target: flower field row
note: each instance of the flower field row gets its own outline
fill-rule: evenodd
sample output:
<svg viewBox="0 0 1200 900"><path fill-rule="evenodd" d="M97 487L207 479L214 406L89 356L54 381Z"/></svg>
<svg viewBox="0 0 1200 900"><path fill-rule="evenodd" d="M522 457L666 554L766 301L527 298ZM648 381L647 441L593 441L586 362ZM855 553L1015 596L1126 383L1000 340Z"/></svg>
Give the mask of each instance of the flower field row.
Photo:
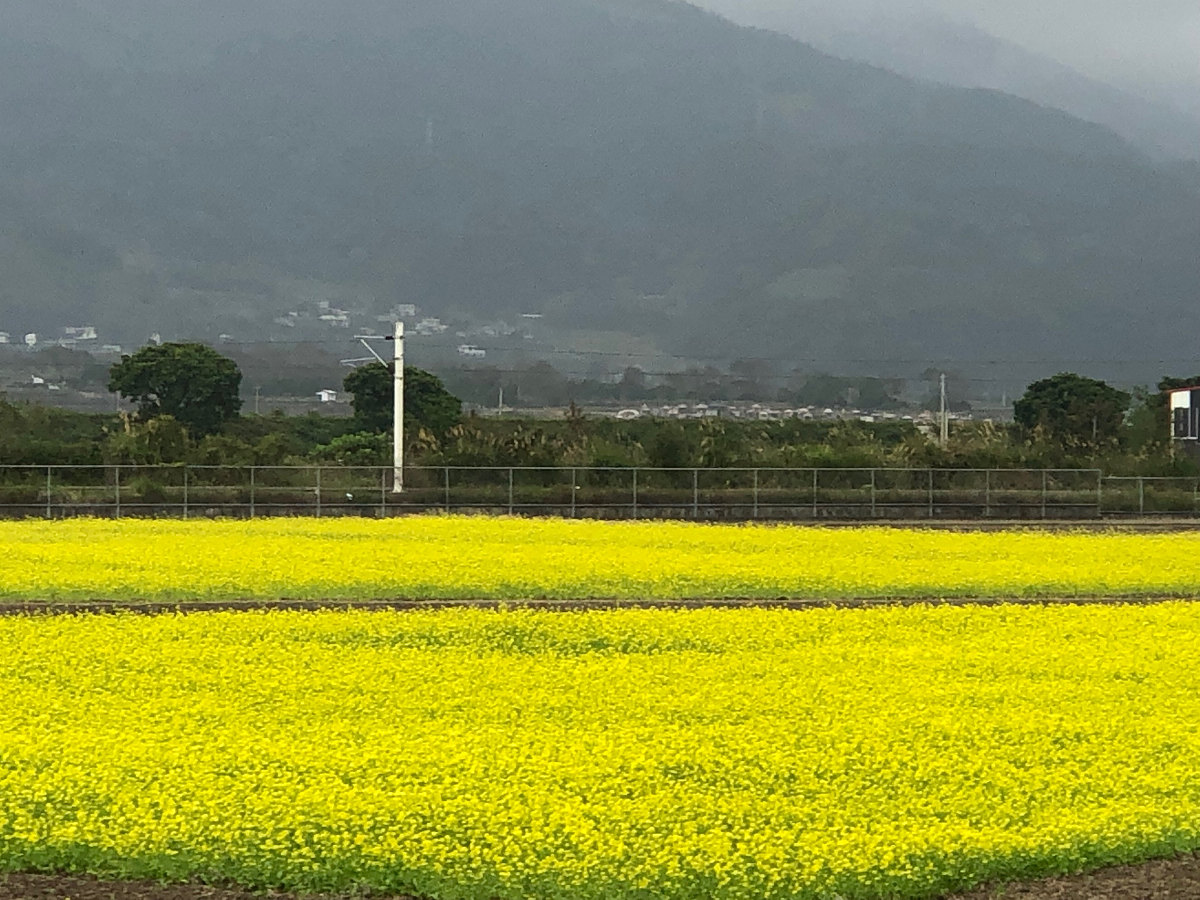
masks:
<svg viewBox="0 0 1200 900"><path fill-rule="evenodd" d="M1200 847L1200 606L1170 603L1148 607L926 607L794 612L758 610L604 611L559 615L526 611L290 612L0 619L0 871L65 870L170 879L231 879L253 887L342 891L361 886L438 898L920 898L996 877L1031 875Z"/></svg>
<svg viewBox="0 0 1200 900"><path fill-rule="evenodd" d="M0 600L150 600L436 598L546 598L867 597L1194 596L1200 583L1200 536L1031 532L973 533L875 528L843 529L434 517L386 520L128 521L0 522Z"/></svg>

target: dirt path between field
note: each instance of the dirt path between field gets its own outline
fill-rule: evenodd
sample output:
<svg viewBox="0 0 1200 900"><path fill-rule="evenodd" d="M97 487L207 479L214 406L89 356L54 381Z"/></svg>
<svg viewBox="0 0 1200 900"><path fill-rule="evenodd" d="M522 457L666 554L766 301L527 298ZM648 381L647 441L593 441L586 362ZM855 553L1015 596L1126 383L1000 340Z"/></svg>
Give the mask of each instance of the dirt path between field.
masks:
<svg viewBox="0 0 1200 900"><path fill-rule="evenodd" d="M148 615L224 611L296 610L303 611L344 610L388 610L407 611L466 608L483 609L529 609L556 612L621 609L744 609L749 608L803 610L838 608L843 609L933 605L937 606L1148 605L1179 601L1197 601L1200 597L1160 596L996 597L956 598L914 597L877 597L821 599L769 598L690 598L671 600L601 598L570 600L527 599L523 600L468 599L464 600L301 600L284 598L276 600L178 601L0 601L0 616L129 613Z"/></svg>
<svg viewBox="0 0 1200 900"><path fill-rule="evenodd" d="M956 895L946 900L1200 900L1200 854L1189 854L1175 859L1154 861L1149 863L1108 868L1091 874L1046 879L1033 882L983 888L964 894Z"/></svg>
<svg viewBox="0 0 1200 900"><path fill-rule="evenodd" d="M1200 856L1194 854L1175 859L1107 869L1092 874L1048 879L1028 883L989 887L951 897L945 900L1200 900ZM61 876L33 875L0 876L0 900L265 900L299 900L293 895L250 892L193 885L161 885L149 882L121 882ZM406 897L371 895L372 900L414 900Z"/></svg>

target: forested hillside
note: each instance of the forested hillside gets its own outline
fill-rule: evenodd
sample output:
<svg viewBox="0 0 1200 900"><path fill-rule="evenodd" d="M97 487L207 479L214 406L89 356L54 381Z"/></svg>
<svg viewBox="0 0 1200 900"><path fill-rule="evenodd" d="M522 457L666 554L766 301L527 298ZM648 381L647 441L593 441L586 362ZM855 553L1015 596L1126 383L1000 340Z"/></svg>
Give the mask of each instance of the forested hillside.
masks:
<svg viewBox="0 0 1200 900"><path fill-rule="evenodd" d="M687 5L656 0L414 0L336 5L308 0L192 3L112 0L50 4L16 0L0 48L0 329L17 333L88 320L127 343L150 333L270 337L276 317L322 296L366 317L406 302L452 321L480 322L540 312L551 335L591 330L636 335L665 353L701 357L770 356L802 362L914 358L1123 358L1190 354L1199 274L1200 194L1188 169L1161 170L1110 131L1005 95L920 84L864 65L837 60L777 34L741 28Z"/></svg>

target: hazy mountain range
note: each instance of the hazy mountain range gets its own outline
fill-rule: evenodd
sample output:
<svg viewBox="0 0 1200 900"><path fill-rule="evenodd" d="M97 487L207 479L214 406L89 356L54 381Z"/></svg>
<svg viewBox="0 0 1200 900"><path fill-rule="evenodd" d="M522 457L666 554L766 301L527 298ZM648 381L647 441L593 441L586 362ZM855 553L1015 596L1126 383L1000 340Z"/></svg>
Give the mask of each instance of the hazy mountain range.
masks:
<svg viewBox="0 0 1200 900"><path fill-rule="evenodd" d="M1166 90L1158 97L1144 96L1136 85L1111 84L1084 75L1066 65L988 33L975 26L930 13L904 12L899 6L886 13L845 3L756 2L752 0L705 0L700 4L739 22L783 32L839 57L867 62L905 75L961 87L995 89L1107 126L1144 151L1161 158L1200 159L1200 120L1172 103Z"/></svg>
<svg viewBox="0 0 1200 900"><path fill-rule="evenodd" d="M358 0L350 5L314 0L65 0L55 3L7 0L0 46L0 329L16 334L87 322L124 344L150 334L286 338L288 314L328 304L364 321L406 303L464 329L539 314L545 345L587 341L607 355L628 346L680 357L769 357L780 365L868 372L886 360L1191 358L1200 317L1200 180L1195 167L1165 163L1104 126L994 90L969 90L910 79L667 0ZM1162 111L1130 100L1129 115L1155 122Z"/></svg>

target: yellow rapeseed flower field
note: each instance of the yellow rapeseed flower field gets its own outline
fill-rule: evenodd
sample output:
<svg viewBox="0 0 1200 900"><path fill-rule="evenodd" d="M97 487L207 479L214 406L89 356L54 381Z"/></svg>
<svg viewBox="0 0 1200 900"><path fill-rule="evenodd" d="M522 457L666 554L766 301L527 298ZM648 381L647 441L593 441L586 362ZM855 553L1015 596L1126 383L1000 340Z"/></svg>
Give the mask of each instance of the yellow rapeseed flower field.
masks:
<svg viewBox="0 0 1200 900"><path fill-rule="evenodd" d="M231 879L255 887L342 891L361 886L451 900L714 898L721 900L924 897L991 878L1048 873L1200 846L1200 605L1169 603L1151 606L920 607L861 610L526 611L286 612L0 618L0 870L66 870L171 879ZM200 546L229 548L243 534L255 552L271 544L261 530L197 529ZM806 539L783 531L727 537L752 543ZM663 530L679 542L713 540L715 533ZM339 570L305 585L347 584ZM137 532L115 527L111 539L135 544ZM387 528L357 532L376 547Z"/></svg>
<svg viewBox="0 0 1200 900"><path fill-rule="evenodd" d="M190 600L305 598L480 598L881 597L1195 596L1200 585L1200 536L1065 532L960 533L892 528L837 529L630 522L616 523L433 516L387 520L125 521L0 522L0 600Z"/></svg>

